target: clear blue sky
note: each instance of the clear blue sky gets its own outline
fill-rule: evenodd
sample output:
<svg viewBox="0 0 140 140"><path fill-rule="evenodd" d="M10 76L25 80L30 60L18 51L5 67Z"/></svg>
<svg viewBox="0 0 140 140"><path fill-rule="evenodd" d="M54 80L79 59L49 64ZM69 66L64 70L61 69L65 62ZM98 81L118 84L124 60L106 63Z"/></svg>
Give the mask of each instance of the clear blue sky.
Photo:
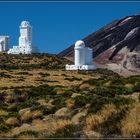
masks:
<svg viewBox="0 0 140 140"><path fill-rule="evenodd" d="M33 44L37 46L41 52L53 53L57 53L73 44L77 40L81 39L105 25L115 19L119 19L123 17L128 15L132 15L140 12L140 3L135 3L123 2L125 3L117 2L92 2L88 3L74 2L54 2L50 3L46 2L40 3L42 2L32 3L34 2L29 3L25 2L17 3L0 3L0 35L10 35L10 47L18 44L19 30L19 25L22 20L28 20L33 27Z"/></svg>

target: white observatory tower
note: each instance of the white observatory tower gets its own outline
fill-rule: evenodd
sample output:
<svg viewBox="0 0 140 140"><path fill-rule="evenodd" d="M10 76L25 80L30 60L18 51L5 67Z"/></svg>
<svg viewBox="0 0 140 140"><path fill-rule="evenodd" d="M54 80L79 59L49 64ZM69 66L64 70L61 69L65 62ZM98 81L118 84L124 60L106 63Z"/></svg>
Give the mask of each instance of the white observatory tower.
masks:
<svg viewBox="0 0 140 140"><path fill-rule="evenodd" d="M8 51L9 47L9 36L0 36L0 52L4 52Z"/></svg>
<svg viewBox="0 0 140 140"><path fill-rule="evenodd" d="M96 67L92 62L92 57L93 59L92 54L92 49L91 49L87 47L85 47L85 45L84 41L80 40L75 43L74 52L74 57L75 65L66 65L66 70L91 70L96 69Z"/></svg>
<svg viewBox="0 0 140 140"><path fill-rule="evenodd" d="M26 54L31 54L32 52L32 27L31 27L29 22L27 21L22 21L21 23L20 30L19 45L20 49L21 47L21 52L25 53Z"/></svg>
<svg viewBox="0 0 140 140"><path fill-rule="evenodd" d="M76 42L75 45L75 49L74 47L75 53L74 51L75 55L75 65L84 65L85 63L85 58L84 60L85 56L85 52L84 51L85 47L85 43L82 41L80 40Z"/></svg>
<svg viewBox="0 0 140 140"><path fill-rule="evenodd" d="M19 45L17 46L13 46L13 48L9 49L10 50L6 53L11 54L21 54L19 53L24 54L30 54L35 53L35 49L32 45L32 27L28 21L22 21L20 27L19 25L20 30Z"/></svg>

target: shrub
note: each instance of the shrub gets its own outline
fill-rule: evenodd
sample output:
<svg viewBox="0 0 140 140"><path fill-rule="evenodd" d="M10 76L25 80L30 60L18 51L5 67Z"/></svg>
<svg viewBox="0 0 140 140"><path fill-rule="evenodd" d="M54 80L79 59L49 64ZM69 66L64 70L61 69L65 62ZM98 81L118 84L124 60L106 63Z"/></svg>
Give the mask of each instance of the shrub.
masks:
<svg viewBox="0 0 140 140"><path fill-rule="evenodd" d="M96 98L93 100L92 101L90 107L88 111L90 113L96 113L101 110L104 105L109 103L109 100L108 102L107 98L94 97Z"/></svg>
<svg viewBox="0 0 140 140"><path fill-rule="evenodd" d="M0 124L0 132L7 132L11 129L6 125L4 124Z"/></svg>
<svg viewBox="0 0 140 140"><path fill-rule="evenodd" d="M108 137L114 135L119 135L121 134L120 125L119 125L121 121L125 116L126 112L126 108L123 109L117 113L110 114L112 115L108 117L107 120L106 120L103 122L98 126L99 128L100 133L104 135L104 137Z"/></svg>
<svg viewBox="0 0 140 140"><path fill-rule="evenodd" d="M92 97L91 105L89 109L89 113L96 113L101 110L104 105L107 104L113 104L118 108L119 108L125 105L130 105L134 103L135 101L133 99L129 98L122 97L116 96L118 97L111 98L97 97L94 99Z"/></svg>
<svg viewBox="0 0 140 140"><path fill-rule="evenodd" d="M122 85L112 85L114 86L110 86L109 89L112 90L113 93L119 95L127 95L132 93L134 91L130 88L128 88Z"/></svg>
<svg viewBox="0 0 140 140"><path fill-rule="evenodd" d="M129 98L121 97L118 96L112 99L110 99L110 102L114 103L116 106L116 107L120 107L124 105L130 105L134 103L135 101L131 98Z"/></svg>
<svg viewBox="0 0 140 140"><path fill-rule="evenodd" d="M62 96L60 96L56 97L53 101L52 104L56 106L57 109L64 107L66 104L65 102L66 98Z"/></svg>
<svg viewBox="0 0 140 140"><path fill-rule="evenodd" d="M84 106L91 101L92 98L91 97L87 95L88 96L77 96L74 98L75 102L75 107L83 107Z"/></svg>
<svg viewBox="0 0 140 140"><path fill-rule="evenodd" d="M8 74L6 74L3 72L0 73L0 78L12 78L12 76Z"/></svg>
<svg viewBox="0 0 140 140"><path fill-rule="evenodd" d="M105 97L114 97L115 95L113 91L108 88L104 87L98 87L94 89L91 91L91 92L97 95L99 95Z"/></svg>
<svg viewBox="0 0 140 140"><path fill-rule="evenodd" d="M140 82L138 82L134 85L133 90L135 92L140 92Z"/></svg>
<svg viewBox="0 0 140 140"><path fill-rule="evenodd" d="M84 83L88 83L90 85L98 85L98 80L94 79L89 79L89 80L82 82Z"/></svg>

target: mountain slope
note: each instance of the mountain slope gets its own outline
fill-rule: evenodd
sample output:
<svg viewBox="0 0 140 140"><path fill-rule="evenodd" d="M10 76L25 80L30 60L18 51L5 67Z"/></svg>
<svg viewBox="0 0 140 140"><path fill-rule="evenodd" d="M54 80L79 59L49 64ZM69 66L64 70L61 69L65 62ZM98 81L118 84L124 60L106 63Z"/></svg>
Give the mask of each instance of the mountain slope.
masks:
<svg viewBox="0 0 140 140"><path fill-rule="evenodd" d="M132 16L128 16L123 18L119 20L115 20L109 24L105 26L99 30L91 34L83 39L88 47L92 48L93 50L93 55L94 61L97 65L110 68L110 64L112 69L112 63L114 67L113 71L114 69L115 71L117 67L117 72L122 71L120 70L125 71L124 70L132 73L132 74L136 73L139 74L140 72L139 70L140 66L140 19L140 15L134 15ZM59 56L64 57L71 59L73 58L74 53L73 49L74 45L73 45L58 54ZM118 68L118 64L119 66L119 71Z"/></svg>

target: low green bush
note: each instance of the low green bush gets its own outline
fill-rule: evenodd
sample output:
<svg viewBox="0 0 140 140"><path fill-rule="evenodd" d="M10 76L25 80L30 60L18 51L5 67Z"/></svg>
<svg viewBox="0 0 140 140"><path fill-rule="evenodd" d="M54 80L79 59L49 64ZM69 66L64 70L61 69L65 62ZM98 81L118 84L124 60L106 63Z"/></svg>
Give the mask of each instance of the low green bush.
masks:
<svg viewBox="0 0 140 140"><path fill-rule="evenodd" d="M77 108L78 107L82 107L91 102L91 100L95 97L92 96L87 95L83 96L77 96L74 98L75 102L75 107Z"/></svg>
<svg viewBox="0 0 140 140"><path fill-rule="evenodd" d="M12 76L3 72L0 73L0 78L12 78Z"/></svg>
<svg viewBox="0 0 140 140"><path fill-rule="evenodd" d="M65 106L66 105L65 100L66 102L66 97L61 96L57 95L57 97L56 95L52 103L54 105L55 105L56 108L59 109Z"/></svg>
<svg viewBox="0 0 140 140"><path fill-rule="evenodd" d="M96 113L101 110L104 105L107 104L114 104L117 108L121 108L119 107L126 105L130 105L134 103L136 101L132 100L134 99L128 98L117 96L118 97L111 98L97 97L94 99L92 99L91 104L91 105L88 111L90 112L88 113Z"/></svg>
<svg viewBox="0 0 140 140"><path fill-rule="evenodd" d="M130 88L128 88L122 85L112 85L114 86L110 86L109 89L110 90L116 95L127 95L133 93L133 90Z"/></svg>
<svg viewBox="0 0 140 140"><path fill-rule="evenodd" d="M4 124L0 124L0 132L8 132L10 130L10 126L9 128L8 126Z"/></svg>
<svg viewBox="0 0 140 140"><path fill-rule="evenodd" d="M133 90L135 92L140 92L140 82L138 82L134 85Z"/></svg>
<svg viewBox="0 0 140 140"><path fill-rule="evenodd" d="M115 96L114 92L110 89L106 87L101 86L103 87L98 87L92 90L91 93L105 97L114 97Z"/></svg>

